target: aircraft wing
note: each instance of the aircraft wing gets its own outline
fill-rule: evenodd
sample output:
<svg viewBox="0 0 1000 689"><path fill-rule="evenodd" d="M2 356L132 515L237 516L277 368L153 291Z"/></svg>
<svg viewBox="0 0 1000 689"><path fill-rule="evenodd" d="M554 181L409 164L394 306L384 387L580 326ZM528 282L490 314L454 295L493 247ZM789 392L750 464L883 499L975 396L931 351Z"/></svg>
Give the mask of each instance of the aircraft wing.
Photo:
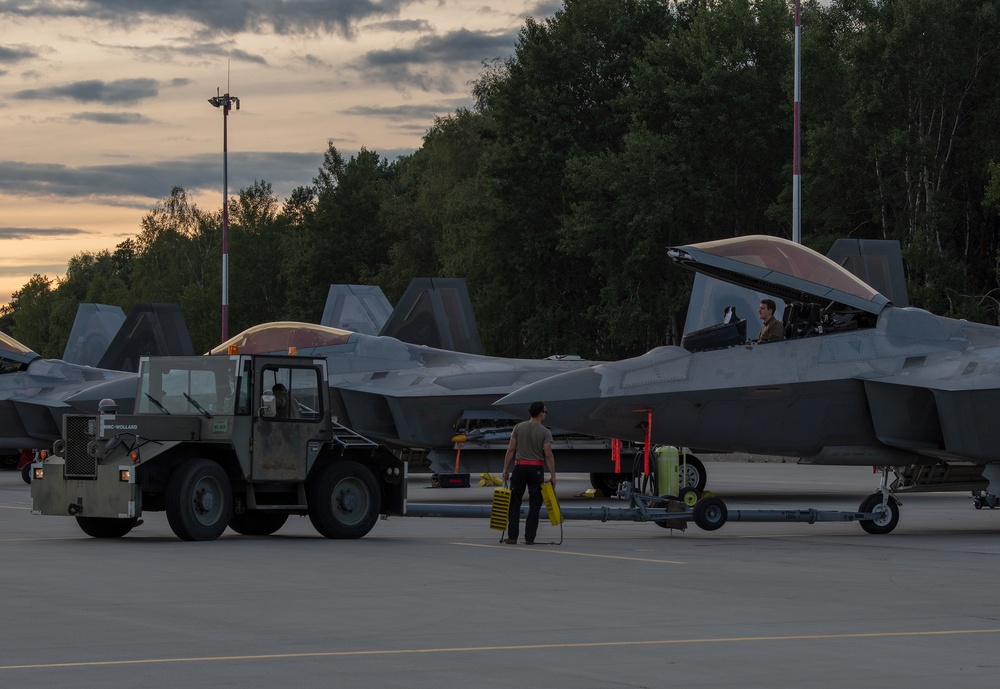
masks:
<svg viewBox="0 0 1000 689"><path fill-rule="evenodd" d="M995 461L997 456L996 437L993 431L996 411L1000 406L1000 380L994 374L985 376L968 375L958 380L923 380L904 375L863 381L876 437L886 445L918 454L945 459L976 461Z"/></svg>

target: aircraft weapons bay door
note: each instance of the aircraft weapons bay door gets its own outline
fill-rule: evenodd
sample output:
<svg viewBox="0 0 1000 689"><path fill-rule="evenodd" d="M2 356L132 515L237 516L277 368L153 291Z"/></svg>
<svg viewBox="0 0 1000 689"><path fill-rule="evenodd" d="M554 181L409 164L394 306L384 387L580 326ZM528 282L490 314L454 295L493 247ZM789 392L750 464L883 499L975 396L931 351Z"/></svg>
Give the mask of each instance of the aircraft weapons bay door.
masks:
<svg viewBox="0 0 1000 689"><path fill-rule="evenodd" d="M259 413L253 432L251 481L302 481L306 478L308 441L320 435L322 417L325 405L321 393L321 369L303 363L302 367L283 364L266 364L257 372Z"/></svg>

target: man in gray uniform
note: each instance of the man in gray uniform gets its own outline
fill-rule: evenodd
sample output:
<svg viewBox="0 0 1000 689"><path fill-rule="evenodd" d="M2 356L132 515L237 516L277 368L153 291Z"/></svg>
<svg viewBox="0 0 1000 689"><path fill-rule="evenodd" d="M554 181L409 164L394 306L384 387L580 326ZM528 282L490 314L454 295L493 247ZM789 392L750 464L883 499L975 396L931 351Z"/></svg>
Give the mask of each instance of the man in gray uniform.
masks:
<svg viewBox="0 0 1000 689"><path fill-rule="evenodd" d="M511 496L506 543L516 545L519 532L520 507L526 487L529 494L529 510L525 527L525 543L531 545L536 537L541 506L543 501L541 492L544 468L548 468L551 485L555 487L556 481L551 432L542 423L546 411L544 402L537 401L529 405L530 420L521 422L514 427L504 460L503 473L504 482L510 478ZM514 470L512 478L507 469L514 459Z"/></svg>

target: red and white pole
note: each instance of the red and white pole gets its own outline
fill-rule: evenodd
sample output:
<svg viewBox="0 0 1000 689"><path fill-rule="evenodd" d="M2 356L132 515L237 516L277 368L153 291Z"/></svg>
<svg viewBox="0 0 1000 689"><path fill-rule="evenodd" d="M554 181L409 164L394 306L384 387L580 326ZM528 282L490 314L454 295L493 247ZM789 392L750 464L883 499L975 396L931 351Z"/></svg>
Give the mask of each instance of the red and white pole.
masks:
<svg viewBox="0 0 1000 689"><path fill-rule="evenodd" d="M228 92L225 96L226 102L223 107L224 121L224 144L223 148L224 158L224 195L223 218L222 253L222 298L221 315L222 319L220 343L228 340L228 293L229 289L228 280L228 174L228 130L227 126L228 114L231 104Z"/></svg>
<svg viewBox="0 0 1000 689"><path fill-rule="evenodd" d="M801 174L800 151L800 127L801 73L800 59L801 55L801 37L800 0L795 0L794 12L795 18L794 43L794 92L793 115L793 146L792 233L792 240L797 243L801 243Z"/></svg>
<svg viewBox="0 0 1000 689"><path fill-rule="evenodd" d="M215 107L221 107L224 115L223 175L224 180L222 257L222 315L221 342L225 342L228 338L228 293L229 289L228 270L228 222L229 218L228 209L228 114L234 103L237 110L241 107L239 98L228 94L212 97L208 101Z"/></svg>

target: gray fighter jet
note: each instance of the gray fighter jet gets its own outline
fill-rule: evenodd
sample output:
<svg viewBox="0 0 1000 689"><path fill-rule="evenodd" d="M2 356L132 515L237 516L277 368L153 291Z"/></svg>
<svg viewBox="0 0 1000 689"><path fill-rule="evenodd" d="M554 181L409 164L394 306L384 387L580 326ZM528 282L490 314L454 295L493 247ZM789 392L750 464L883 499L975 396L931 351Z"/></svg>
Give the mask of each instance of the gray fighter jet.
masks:
<svg viewBox="0 0 1000 689"><path fill-rule="evenodd" d="M224 355L233 350L246 354L295 352L298 356L326 358L331 388L330 412L343 424L362 434L393 448L445 449L453 457L453 438L462 419L505 424L525 417L527 405L509 414L493 408L492 403L518 387L558 374L594 364L575 357L554 357L536 360L500 358L414 345L389 336L375 336L307 323L281 322L256 325L210 351L210 355ZM608 462L606 445L601 453Z"/></svg>
<svg viewBox="0 0 1000 689"><path fill-rule="evenodd" d="M879 502L887 505L885 525L890 531L898 516L892 490L973 490L976 507L1000 505L1000 459L994 449L993 414L1000 401L1000 328L937 316L921 309L895 307L886 297L835 263L801 245L773 237L749 236L670 248L667 255L680 267L784 300L785 341L760 344L750 341L760 326L739 321L719 324L685 336L685 347L662 346L636 358L596 365L520 388L496 403L500 409L515 410L534 399L546 401L548 422L566 429L641 441L651 412L650 435L653 441L711 452L742 452L795 457L802 463L885 467L880 490L862 502L862 510ZM895 482L888 486L888 468L895 472Z"/></svg>
<svg viewBox="0 0 1000 689"><path fill-rule="evenodd" d="M193 354L193 347L178 304L135 304L127 319L123 315L116 334L107 332L107 328L85 328L81 321L93 320L96 313L113 307L89 308L95 305L81 305L73 331L81 336L69 339L76 347L68 346L64 354L67 360L45 359L18 341L0 332L0 457L16 457L20 448L46 448L59 437L62 415L69 411L96 413L98 402L110 390L133 389L138 357L149 354ZM98 364L86 365L74 361Z"/></svg>

